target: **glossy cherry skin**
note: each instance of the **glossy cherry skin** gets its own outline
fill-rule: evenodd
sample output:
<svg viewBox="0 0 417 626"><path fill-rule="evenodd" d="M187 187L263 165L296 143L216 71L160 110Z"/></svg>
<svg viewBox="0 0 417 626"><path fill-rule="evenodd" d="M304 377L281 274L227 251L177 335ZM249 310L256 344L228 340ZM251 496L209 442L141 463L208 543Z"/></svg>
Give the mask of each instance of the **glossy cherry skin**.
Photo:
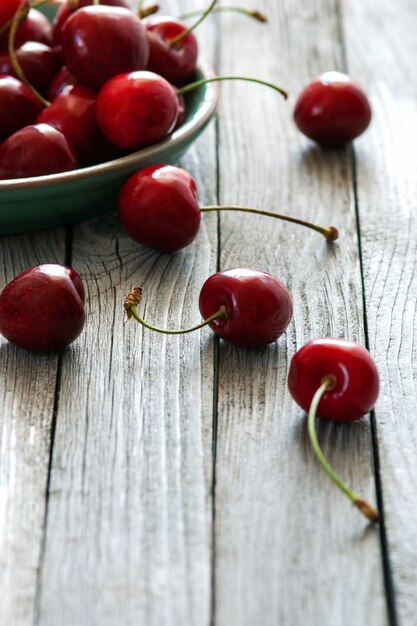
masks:
<svg viewBox="0 0 417 626"><path fill-rule="evenodd" d="M264 346L272 342L282 335L291 321L293 309L291 296L286 287L278 280L266 272L248 269L238 268L216 273L207 279L201 290L199 300L199 307L202 318L207 319L222 307L226 310L227 318L218 318L209 324L210 328L221 338L237 346L251 348Z"/></svg>
<svg viewBox="0 0 417 626"><path fill-rule="evenodd" d="M198 53L198 48L196 39L193 33L189 34L175 46L170 45L170 41L187 29L187 25L171 17L159 16L145 20L145 24L147 29L150 49L150 54L147 69L160 75L170 82L180 86L185 84L191 80L195 71Z"/></svg>
<svg viewBox="0 0 417 626"><path fill-rule="evenodd" d="M15 38L15 49L30 41L42 43L49 46L53 46L53 32L51 23L41 12L35 9L30 9L29 13L17 30ZM9 28L0 36L0 48L7 49L8 46Z"/></svg>
<svg viewBox="0 0 417 626"><path fill-rule="evenodd" d="M31 177L56 173L76 169L79 163L74 149L64 135L58 130L47 124L38 124L25 127L11 135L0 147L0 180Z"/></svg>
<svg viewBox="0 0 417 626"><path fill-rule="evenodd" d="M177 121L174 127L174 131L175 130L181 126L182 126L186 119L187 115L186 101L184 96L179 94L178 99L179 105L179 109Z"/></svg>
<svg viewBox="0 0 417 626"><path fill-rule="evenodd" d="M0 76L0 142L5 140L16 131L34 122L36 118L42 109L42 106L26 86L14 77L6 76Z"/></svg>
<svg viewBox="0 0 417 626"><path fill-rule="evenodd" d="M85 313L84 309L85 293L84 286L78 273L71 268L61 264L43 264L25 270L8 283L0 295L0 334L13 344L29 350L40 351L49 351L65 348L77 338L83 329L85 321Z"/></svg>
<svg viewBox="0 0 417 626"><path fill-rule="evenodd" d="M79 84L79 82L68 69L66 66L63 66L57 73L53 78L49 86L47 95L47 99L51 102L60 94L65 87Z"/></svg>
<svg viewBox="0 0 417 626"><path fill-rule="evenodd" d="M12 18L21 4L22 0L1 0L0 7L0 27L5 24L8 20Z"/></svg>
<svg viewBox="0 0 417 626"><path fill-rule="evenodd" d="M59 9L56 14L53 23L53 28L54 44L60 46L61 44L61 35L64 24L68 18L75 11L70 8L69 3L64 3ZM128 2L124 0L100 0L100 5L121 7L129 9L130 7ZM76 10L84 7L93 5L93 0L79 0L79 5Z"/></svg>
<svg viewBox="0 0 417 626"><path fill-rule="evenodd" d="M64 88L52 103L40 113L35 123L47 123L62 132L74 148L82 164L89 163L98 159L105 141L98 127L95 114L96 94L92 89L78 85L71 85Z"/></svg>
<svg viewBox="0 0 417 626"><path fill-rule="evenodd" d="M379 376L375 363L367 350L360 344L354 342L338 339L324 338L311 341L301 348L292 359L288 376L288 385L290 393L299 406L308 412L313 396L322 383L324 377L331 374L335 380L335 387L325 392L320 401L317 413L320 418L337 422L350 422L356 420L371 410L376 402L379 391Z"/></svg>
<svg viewBox="0 0 417 626"><path fill-rule="evenodd" d="M104 136L113 144L123 149L134 150L157 142L163 139L172 131L178 118L179 104L175 89L163 78L151 72L139 71L120 75L113 78L106 83L98 94L96 105L96 115L99 126Z"/></svg>
<svg viewBox="0 0 417 626"><path fill-rule="evenodd" d="M124 185L119 196L118 207L119 218L124 229L131 238L143 245L164 252L172 252L187 246L196 236L200 223L201 214L197 199L197 185L189 173L177 167L166 165L155 165L146 168L132 175Z"/></svg>
<svg viewBox="0 0 417 626"><path fill-rule="evenodd" d="M116 75L145 68L149 57L149 47L146 30L140 19L132 11L122 8L97 5L83 8L76 11L66 21L61 34L63 60L67 67L80 83L95 89L99 88L110 79Z"/></svg>
<svg viewBox="0 0 417 626"><path fill-rule="evenodd" d="M43 44L34 42L28 42L16 50L16 55L23 72L29 83L37 89L42 95L46 94L53 77L57 72L60 66L60 59L57 51ZM8 53L0 54L0 73L10 75L16 77L11 59Z"/></svg>
<svg viewBox="0 0 417 626"><path fill-rule="evenodd" d="M366 130L371 120L371 108L365 93L360 86L344 73L332 71L323 74L316 78L303 90L296 103L294 114L295 123L301 132L311 139L322 145L333 146L340 146L352 141Z"/></svg>

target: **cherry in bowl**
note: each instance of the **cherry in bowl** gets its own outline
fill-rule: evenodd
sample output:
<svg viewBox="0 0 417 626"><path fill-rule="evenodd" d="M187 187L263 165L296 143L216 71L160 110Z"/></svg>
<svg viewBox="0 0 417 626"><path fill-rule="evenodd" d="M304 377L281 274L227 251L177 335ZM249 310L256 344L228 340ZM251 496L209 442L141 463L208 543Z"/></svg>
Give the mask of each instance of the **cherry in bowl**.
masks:
<svg viewBox="0 0 417 626"><path fill-rule="evenodd" d="M51 263L34 266L22 272L6 285L0 295L0 333L11 343L19 347L35 351L52 351L66 347L78 337L84 327L85 319L84 305L85 291L81 278L76 271L65 265Z"/></svg>
<svg viewBox="0 0 417 626"><path fill-rule="evenodd" d="M268 273L257 270L242 268L237 268L216 273L208 278L201 289L199 299L199 308L204 321L190 328L177 330L161 329L150 324L141 317L137 308L142 298L143 291L142 287L134 287L129 293L125 301L125 308L129 317L134 316L136 320L148 329L167 334L185 334L208 325L217 336L238 347L253 348L264 346L274 341L283 334L291 321L293 309L291 296L284 284Z"/></svg>
<svg viewBox="0 0 417 626"><path fill-rule="evenodd" d="M371 120L371 108L367 97L360 85L344 73L333 71L323 73L317 77L308 85L304 89L297 100L294 111L294 121L301 132L314 141L325 146L341 146L352 141L366 130Z"/></svg>

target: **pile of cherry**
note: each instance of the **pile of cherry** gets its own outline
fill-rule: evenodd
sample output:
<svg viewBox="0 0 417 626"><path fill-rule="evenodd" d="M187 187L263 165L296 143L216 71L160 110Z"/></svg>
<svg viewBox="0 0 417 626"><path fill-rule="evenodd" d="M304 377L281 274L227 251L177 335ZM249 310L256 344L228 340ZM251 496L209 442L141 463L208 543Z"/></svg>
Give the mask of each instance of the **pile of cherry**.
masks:
<svg viewBox="0 0 417 626"><path fill-rule="evenodd" d="M100 6L92 0L70 0L60 8L53 29L47 20L22 0L9 0L0 7L0 45L9 47L0 57L0 179L33 176L67 170L118 154L122 150L134 150L164 139L182 120L185 112L179 88L193 78L197 58L197 42L189 26L170 17L142 20L120 0L104 0ZM299 405L309 413L308 428L312 446L324 470L359 510L372 521L378 520L378 511L352 491L341 480L323 456L315 432L315 416L339 422L351 422L372 410L379 392L378 371L366 348L353 342L328 338L313 340L298 351L292 360L288 377L289 391ZM199 306L203 321L188 329L172 330L157 328L142 319L138 309L144 290L135 286L124 301L127 314L152 331L180 335L208 325L217 336L239 347L256 348L275 341L287 328L293 315L292 297L284 285L270 274L256 270L239 268L216 273L207 279L200 292ZM199 207L197 185L188 172L175 166L155 165L131 175L120 192L118 209L121 225L132 239L153 249L172 252L189 245L197 235L202 211L243 211L288 221L316 230L330 242L338 238L337 228L320 226L292 217L242 206ZM85 292L80 276L71 268L57 264L44 264L27 269L11 281L0 294L0 333L13 344L30 350L47 351L65 348L80 335L85 323ZM299 96L293 115L298 129L322 145L343 145L363 133L372 118L369 103L362 89L345 74L330 71L316 78ZM216 7L212 0L203 17ZM46 0L33 0L33 6Z"/></svg>

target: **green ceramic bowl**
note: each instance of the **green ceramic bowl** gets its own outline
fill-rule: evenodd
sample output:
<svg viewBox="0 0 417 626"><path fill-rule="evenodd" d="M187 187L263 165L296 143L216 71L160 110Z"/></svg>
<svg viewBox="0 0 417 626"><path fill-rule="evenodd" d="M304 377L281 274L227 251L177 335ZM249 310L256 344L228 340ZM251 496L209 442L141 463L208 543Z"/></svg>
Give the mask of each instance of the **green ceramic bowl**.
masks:
<svg viewBox="0 0 417 626"><path fill-rule="evenodd" d="M136 152L109 162L68 172L45 176L0 181L0 235L14 234L50 228L72 223L97 215L115 207L118 193L123 183L130 174L148 165L158 163L175 163L202 131L215 112L219 92L218 83L210 83L187 95L187 117L183 125L163 141ZM208 64L200 62L195 78L214 77L214 72Z"/></svg>

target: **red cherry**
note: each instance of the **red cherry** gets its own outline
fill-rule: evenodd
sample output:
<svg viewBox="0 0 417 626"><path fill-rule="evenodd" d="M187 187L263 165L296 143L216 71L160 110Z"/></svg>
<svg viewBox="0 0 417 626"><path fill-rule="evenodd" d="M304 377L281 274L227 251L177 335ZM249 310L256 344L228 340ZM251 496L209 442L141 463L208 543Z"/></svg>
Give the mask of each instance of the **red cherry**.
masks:
<svg viewBox="0 0 417 626"><path fill-rule="evenodd" d="M295 218L275 213L245 207L231 206L221 206L199 207L197 199L197 187L193 178L184 170L178 167L163 165L154 165L133 174L124 185L119 196L118 208L120 221L129 236L140 244L165 252L174 252L190 244L198 233L201 212L216 211L237 211L270 217L299 224L317 231L327 239L333 241L339 236L336 227L323 227Z"/></svg>
<svg viewBox="0 0 417 626"><path fill-rule="evenodd" d="M78 160L75 151L63 134L48 124L38 124L25 127L11 135L0 147L0 180L6 179L23 178L44 175L76 169L78 165Z"/></svg>
<svg viewBox="0 0 417 626"><path fill-rule="evenodd" d="M9 341L15 345L26 349L38 351L50 351L66 347L78 337L84 327L85 319L84 305L85 295L84 287L80 277L72 268L57 264L43 264L25 270L7 284L0 295L0 333Z"/></svg>
<svg viewBox="0 0 417 626"><path fill-rule="evenodd" d="M119 75L113 78L106 83L98 94L96 105L96 115L99 126L104 136L112 143L118 147L125 149L134 150L157 142L165 138L172 130L178 118L179 104L175 89L163 78L151 72L139 71Z"/></svg>
<svg viewBox="0 0 417 626"><path fill-rule="evenodd" d="M303 90L296 103L294 114L294 119L299 130L307 136L320 144L332 146L338 146L350 142L366 130L371 120L371 109L367 98L362 88L347 75L339 72L331 71L323 74L316 78Z"/></svg>
<svg viewBox="0 0 417 626"><path fill-rule="evenodd" d="M333 377L334 381L334 387L328 389L322 397L318 406L318 414L321 418L338 422L351 422L361 417L372 409L377 399L379 390L379 376L374 362L369 353L362 345L349 341L338 339L317 339L310 342L300 349L293 357L289 371L288 380L289 391L294 399L304 410L308 411L314 395L322 383L323 379L328 376Z"/></svg>
<svg viewBox="0 0 417 626"><path fill-rule="evenodd" d="M371 522L379 521L379 511L349 488L330 465L320 447L315 428L316 415L337 422L352 422L371 410L376 402L379 390L379 376L374 362L369 353L363 346L350 341L326 338L311 341L298 351L292 359L288 376L288 387L293 398L308 414L308 433L313 450L322 467L332 481Z"/></svg>
<svg viewBox="0 0 417 626"><path fill-rule="evenodd" d="M16 50L16 57L28 82L32 85L42 94L46 94L52 79L60 67L60 59L57 51L43 44L34 42L28 42ZM10 75L16 77L11 58L7 53L0 54L0 73Z"/></svg>
<svg viewBox="0 0 417 626"><path fill-rule="evenodd" d="M77 9L72 9L68 3L63 4L57 12L53 22L53 28L54 44L60 46L61 44L61 37L64 24L70 15L76 10L80 8L93 5L93 0L79 0ZM100 0L100 5L113 6L129 9L130 7L129 3L124 0Z"/></svg>
<svg viewBox="0 0 417 626"><path fill-rule="evenodd" d="M48 100L52 102L61 92L67 86L79 84L79 82L68 69L66 66L63 66L53 78L50 84L47 96Z"/></svg>
<svg viewBox="0 0 417 626"><path fill-rule="evenodd" d="M198 49L197 42L195 37L192 32L187 35L175 46L171 45L171 40L187 30L188 26L179 21L171 17L160 16L147 19L145 23L148 33L150 52L147 69L160 75L170 82L177 85L183 85L191 79L196 68Z"/></svg>
<svg viewBox="0 0 417 626"><path fill-rule="evenodd" d="M204 321L190 328L178 330L161 329L151 325L138 314L137 306L141 300L143 291L142 287L135 287L129 292L124 305L129 318L134 316L137 321L150 330L166 334L182 334L191 332L207 325L221 338L237 346L252 348L267 345L279 337L286 329L292 317L292 301L289 292L282 283L266 272L240 268L217 273L210 277L204 284L201 290L199 300L199 308Z"/></svg>
<svg viewBox="0 0 417 626"><path fill-rule="evenodd" d="M39 113L42 109L42 106L25 85L15 78L8 76L0 76L0 142L5 140L16 131L34 122Z"/></svg>
<svg viewBox="0 0 417 626"><path fill-rule="evenodd" d="M21 4L22 0L1 0L0 7L0 27L2 26L12 18Z"/></svg>
<svg viewBox="0 0 417 626"><path fill-rule="evenodd" d="M35 9L30 9L28 15L18 28L15 39L15 47L19 47L28 41L42 43L51 47L53 43L53 37L52 26L49 20L39 11ZM8 49L8 39L10 28L9 28L0 36L0 48Z"/></svg>
<svg viewBox="0 0 417 626"><path fill-rule="evenodd" d="M92 90L78 85L71 85L64 88L52 103L40 113L35 123L49 124L63 133L75 149L81 163L88 163L99 159L101 152L104 148L105 141L98 127L95 114L96 93Z"/></svg>
<svg viewBox="0 0 417 626"><path fill-rule="evenodd" d="M193 241L199 229L201 214L197 199L197 186L190 174L184 170L176 167L165 165L154 165L146 168L132 175L124 185L119 197L118 208L121 224L131 238L143 245L166 252L172 252L184 247Z"/></svg>
<svg viewBox="0 0 417 626"><path fill-rule="evenodd" d="M178 97L179 105L179 109L177 121L174 127L174 130L182 126L185 121L187 116L187 112L186 101L183 95L179 95Z"/></svg>
<svg viewBox="0 0 417 626"><path fill-rule="evenodd" d="M81 83L93 88L99 88L110 79L118 74L145 69L149 55L149 46L145 28L141 21L132 11L122 8L97 5L83 8L76 11L66 21L62 31L62 51L65 64L68 68Z"/></svg>
<svg viewBox="0 0 417 626"><path fill-rule="evenodd" d="M204 320L223 307L226 313L225 317L220 317L209 324L210 328L221 338L239 347L256 347L263 346L272 342L284 333L291 320L293 310L291 297L286 287L278 280L266 272L240 268L220 272L209 277L201 289L199 300L199 309Z"/></svg>

